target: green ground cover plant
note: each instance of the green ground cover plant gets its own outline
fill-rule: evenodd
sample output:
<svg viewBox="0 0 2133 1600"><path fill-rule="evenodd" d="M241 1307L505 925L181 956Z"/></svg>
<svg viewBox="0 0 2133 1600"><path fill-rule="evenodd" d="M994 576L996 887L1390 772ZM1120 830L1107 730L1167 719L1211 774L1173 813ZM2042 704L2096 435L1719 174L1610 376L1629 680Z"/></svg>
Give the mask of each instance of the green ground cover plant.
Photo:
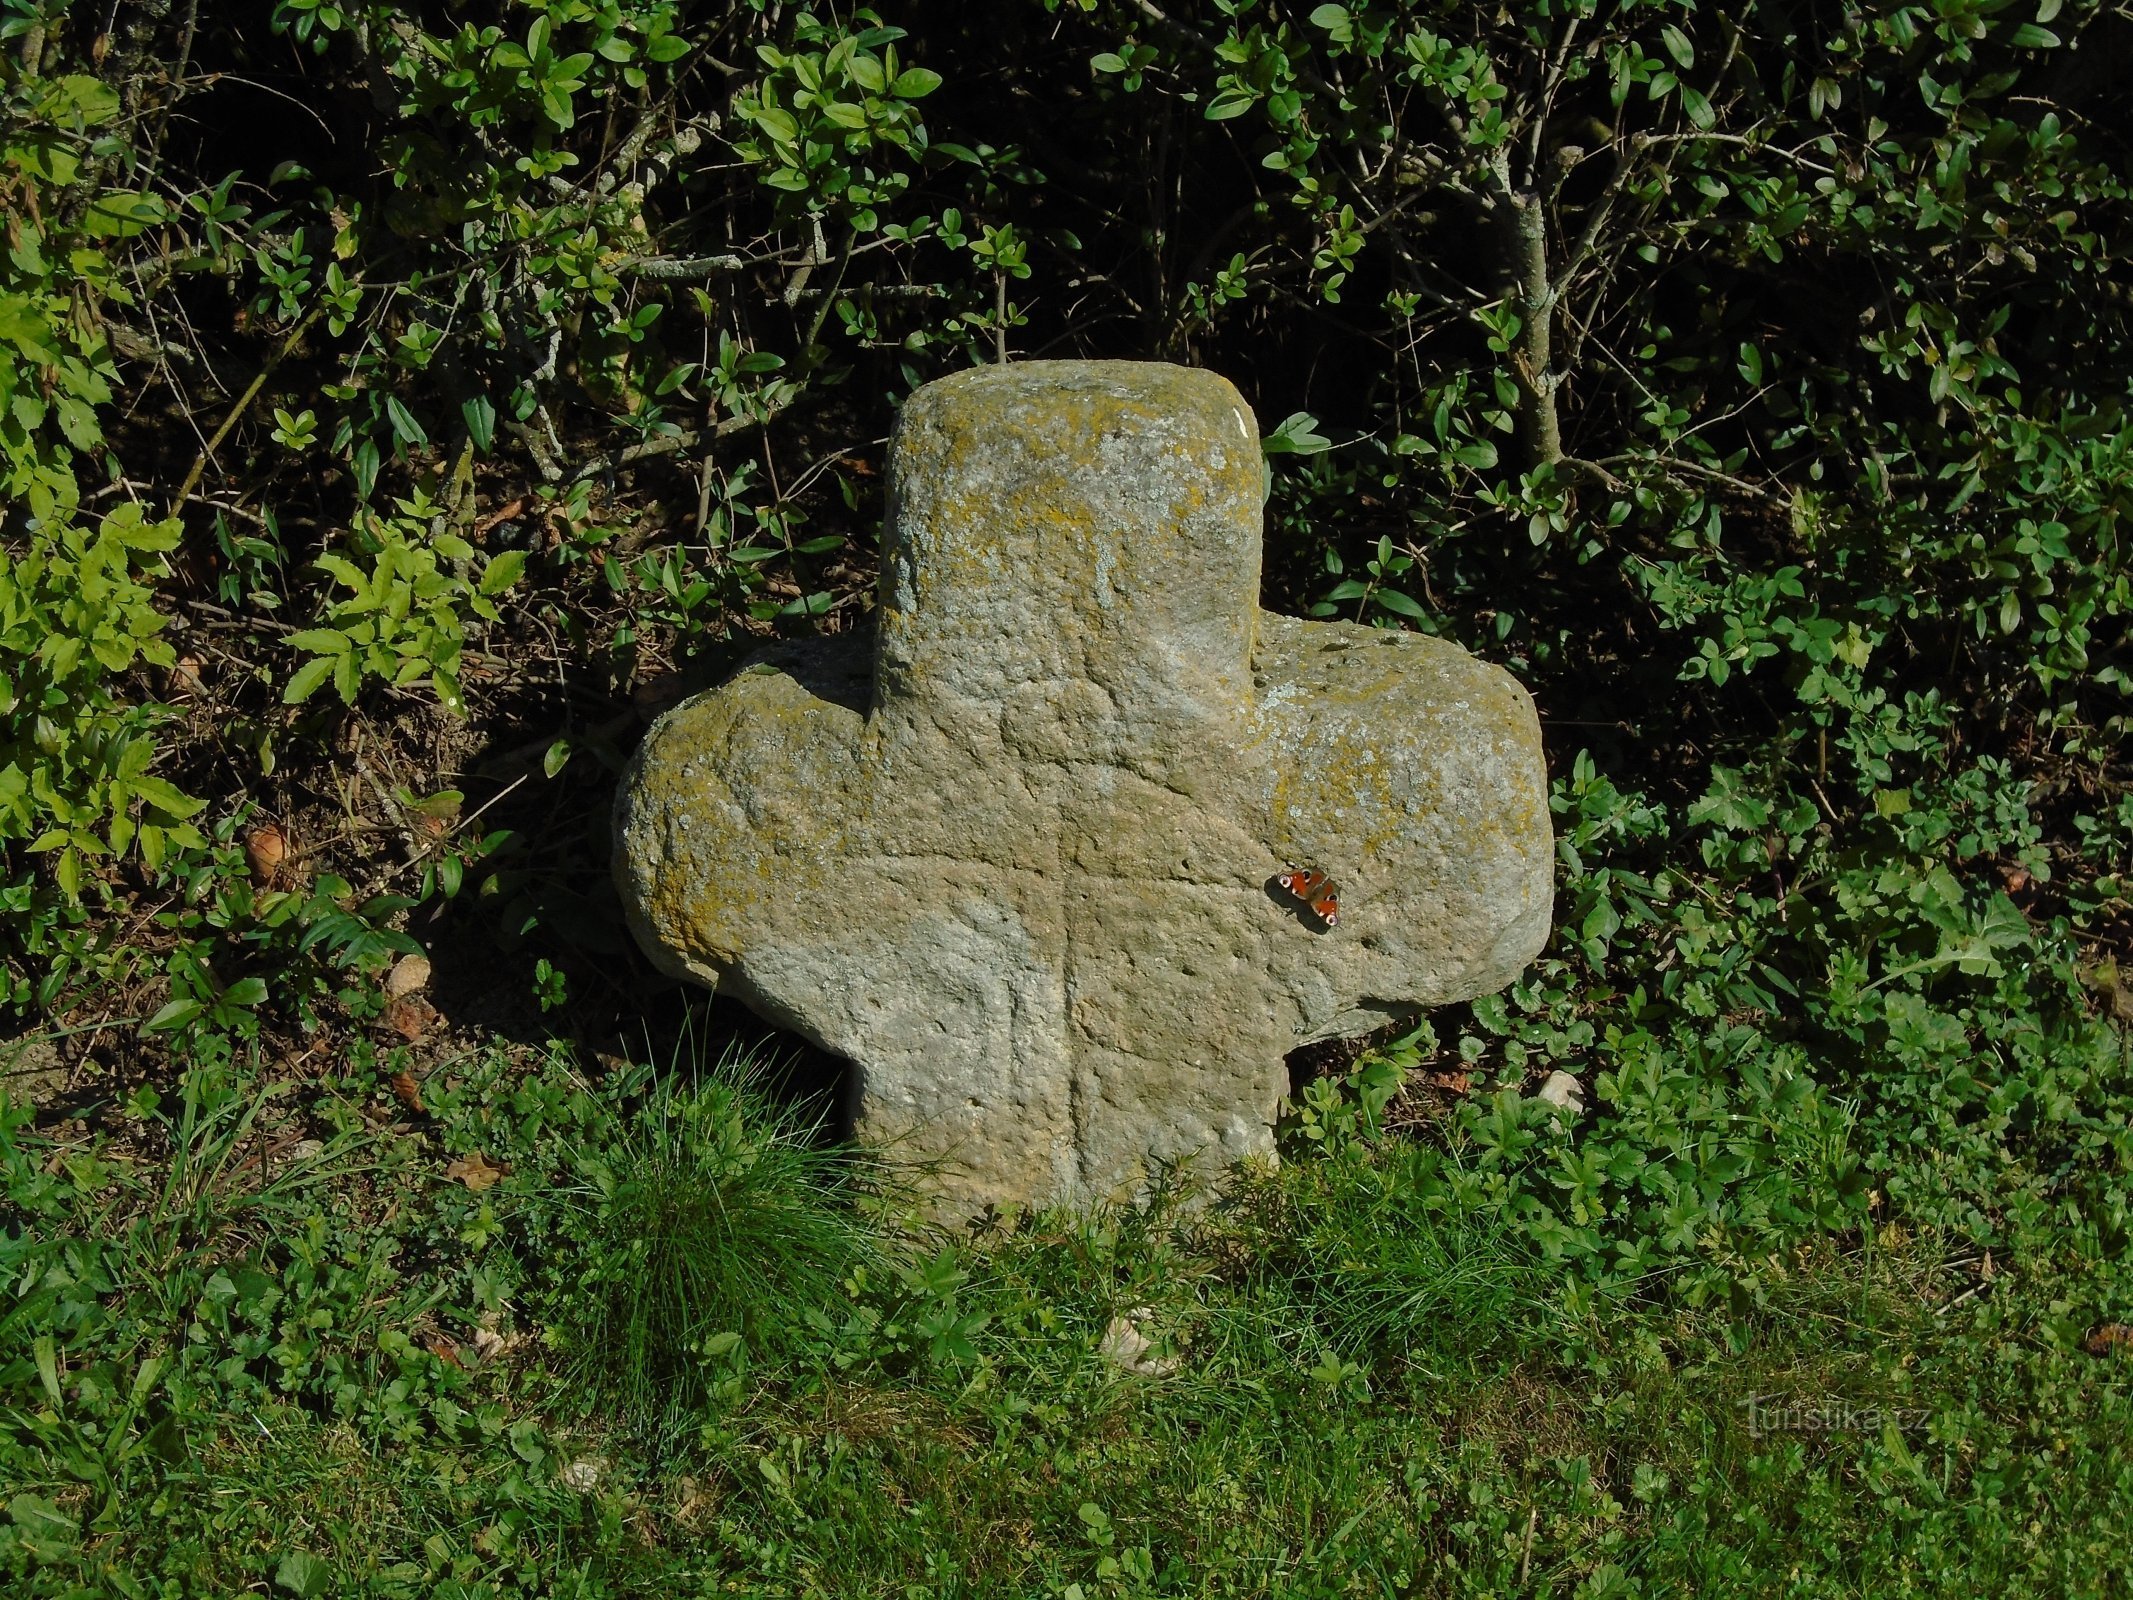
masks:
<svg viewBox="0 0 2133 1600"><path fill-rule="evenodd" d="M423 1118L376 1126L360 1073L289 1090L232 1061L199 1066L123 1140L39 1135L12 1113L2 1143L13 1235L4 1446L14 1478L0 1556L26 1594L802 1594L1951 1593L1985 1580L2007 1594L2110 1593L2133 1474L2116 1442L2133 1416L2114 1368L2050 1332L2074 1280L2013 1268L1981 1295L1969 1264L1899 1230L1801 1252L1760 1309L1568 1304L1559 1266L1496 1218L1437 1206L1421 1148L1359 1145L1258 1174L1216 1204L1022 1220L1008 1233L952 1240L853 1216L851 1180L726 1062L588 1079L561 1047L531 1065L503 1049L426 1078ZM664 1195L684 1167L730 1221L707 1232L701 1211L634 1209L628 1231L585 1225L588 1196ZM1104 1348L1121 1316L1147 1336L1155 1364L1125 1371ZM641 1282L659 1259L695 1266L710 1293ZM676 1335L656 1348L617 1328L632 1310ZM782 1263L753 1286L721 1274Z"/></svg>
<svg viewBox="0 0 2133 1600"><path fill-rule="evenodd" d="M1082 0L798 6L766 0L0 1L0 1323L0 1572L26 1593L1724 1593L2110 1593L2123 1585L2133 1083L2128 658L2128 8L2110 0L1788 2ZM902 394L969 363L1071 354L1193 361L1237 381L1266 432L1269 606L1441 634L1514 669L1542 708L1560 853L1556 939L1512 990L1299 1068L1281 1170L1214 1202L937 1237L904 1222L899 1177L831 1152L683 1033L684 1003L635 955L606 877L612 780L647 719L772 636L868 627L886 433ZM1102 1353L1117 1318L1151 1342L1140 1374Z"/></svg>

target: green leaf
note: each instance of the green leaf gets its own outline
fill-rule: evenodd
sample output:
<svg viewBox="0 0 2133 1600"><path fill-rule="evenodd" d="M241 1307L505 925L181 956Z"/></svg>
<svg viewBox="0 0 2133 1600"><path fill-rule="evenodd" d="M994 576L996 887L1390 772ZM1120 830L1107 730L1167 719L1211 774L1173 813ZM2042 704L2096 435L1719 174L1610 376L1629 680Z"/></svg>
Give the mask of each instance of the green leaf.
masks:
<svg viewBox="0 0 2133 1600"><path fill-rule="evenodd" d="M150 775L142 775L129 780L129 785L142 799L175 819L190 816L203 809L204 801L187 795L166 780Z"/></svg>
<svg viewBox="0 0 2133 1600"><path fill-rule="evenodd" d="M567 766L573 752L571 742L566 738L559 738L551 743L544 755L542 764L544 775L552 780Z"/></svg>
<svg viewBox="0 0 2133 1600"><path fill-rule="evenodd" d="M2058 47L2062 42L2059 36L2048 30L2033 23L2024 23L2017 26L2010 35L2010 43L2017 48L2047 49Z"/></svg>
<svg viewBox="0 0 2133 1600"><path fill-rule="evenodd" d="M1380 589L1374 597L1377 604L1384 609L1415 620L1427 620L1428 614L1420 604L1404 593L1390 589Z"/></svg>
<svg viewBox="0 0 2133 1600"><path fill-rule="evenodd" d="M1298 412L1288 416L1262 439L1262 452L1268 456L1291 453L1305 455L1321 453L1330 447L1330 440L1315 432L1316 417L1308 413Z"/></svg>
<svg viewBox="0 0 2133 1600"><path fill-rule="evenodd" d="M919 99L931 93L938 88L943 80L940 74L921 67L912 67L900 73L895 79L892 90L896 97L907 100Z"/></svg>
<svg viewBox="0 0 2133 1600"><path fill-rule="evenodd" d="M308 662L294 674L284 690L283 704L298 704L304 702L322 686L334 668L336 657L322 655Z"/></svg>
<svg viewBox="0 0 2133 1600"><path fill-rule="evenodd" d="M83 219L84 231L94 237L130 238L163 220L168 213L162 202L154 196L136 192L110 191L98 196Z"/></svg>
<svg viewBox="0 0 2133 1600"><path fill-rule="evenodd" d="M286 635L286 642L294 648L314 653L332 655L345 653L353 647L347 635L335 629L306 629Z"/></svg>
<svg viewBox="0 0 2133 1600"><path fill-rule="evenodd" d="M1227 120L1241 115L1252 107L1258 98L1248 90L1233 86L1223 88L1211 99L1204 111L1205 120Z"/></svg>
<svg viewBox="0 0 2133 1600"><path fill-rule="evenodd" d="M1127 63L1116 52L1100 52L1091 58L1090 65L1094 71L1102 73L1123 73L1127 68Z"/></svg>
<svg viewBox="0 0 2133 1600"><path fill-rule="evenodd" d="M51 1549L55 1544L62 1549L75 1543L78 1531L77 1522L45 1497L25 1492L16 1495L8 1503L9 1518L31 1544Z"/></svg>
<svg viewBox="0 0 2133 1600"><path fill-rule="evenodd" d="M329 552L318 556L316 564L322 569L358 594L366 593L370 587L370 577L346 558Z"/></svg>
<svg viewBox="0 0 2133 1600"><path fill-rule="evenodd" d="M332 1570L326 1562L306 1552L293 1551L284 1556L277 1568L274 1581L277 1588L286 1590L304 1600L312 1600L327 1593L333 1582ZM548 19L544 16L536 22L536 29L545 27Z"/></svg>
<svg viewBox="0 0 2133 1600"><path fill-rule="evenodd" d="M72 396L62 394L56 397L55 408L62 432L77 449L92 450L102 442L102 434L97 425L93 410Z"/></svg>
<svg viewBox="0 0 2133 1600"><path fill-rule="evenodd" d="M68 108L83 127L94 127L113 119L121 110L122 102L118 91L98 78L85 74L72 74L59 78L53 85L55 102Z"/></svg>
<svg viewBox="0 0 2133 1600"><path fill-rule="evenodd" d="M470 437L478 450L486 453L491 449L497 410L485 394L472 397L462 404L462 414Z"/></svg>
<svg viewBox="0 0 2133 1600"><path fill-rule="evenodd" d="M751 119L779 144L791 144L798 138L798 124L789 113L778 107L757 107L749 114Z"/></svg>
<svg viewBox="0 0 2133 1600"><path fill-rule="evenodd" d="M182 1026L199 1016L204 1008L198 1000L190 997L170 1000L141 1026L144 1033L166 1032Z"/></svg>
<svg viewBox="0 0 2133 1600"><path fill-rule="evenodd" d="M493 596L502 592L519 580L526 562L527 554L524 550L510 549L499 553L489 561L480 582L479 591L483 596Z"/></svg>
<svg viewBox="0 0 2133 1600"><path fill-rule="evenodd" d="M238 981L224 990L220 998L223 1003L246 1008L255 1008L267 999L268 991L264 979L253 976Z"/></svg>
<svg viewBox="0 0 2133 1600"><path fill-rule="evenodd" d="M409 410L397 396L387 395L384 400L384 406L396 437L404 444L413 447L426 447L429 442L428 436Z"/></svg>
<svg viewBox="0 0 2133 1600"><path fill-rule="evenodd" d="M1661 40L1668 53L1681 68L1686 69L1693 65L1694 51L1692 44L1679 27L1669 24L1661 27Z"/></svg>
<svg viewBox="0 0 2133 1600"><path fill-rule="evenodd" d="M1345 5L1327 3L1319 5L1310 14L1309 20L1313 25L1329 31L1349 26L1351 20L1351 14Z"/></svg>
<svg viewBox="0 0 2133 1600"><path fill-rule="evenodd" d="M352 459L352 466L356 479L359 499L367 500L374 487L380 467L380 455L375 441L367 438L357 446Z"/></svg>

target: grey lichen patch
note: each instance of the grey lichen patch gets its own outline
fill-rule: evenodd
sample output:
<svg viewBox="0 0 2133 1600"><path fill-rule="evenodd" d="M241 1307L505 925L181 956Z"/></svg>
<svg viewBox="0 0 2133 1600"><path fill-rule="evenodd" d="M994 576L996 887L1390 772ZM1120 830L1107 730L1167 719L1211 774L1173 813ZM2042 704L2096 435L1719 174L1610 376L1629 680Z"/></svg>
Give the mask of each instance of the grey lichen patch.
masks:
<svg viewBox="0 0 2133 1600"><path fill-rule="evenodd" d="M641 940L667 968L718 985L855 1063L859 1132L939 1164L943 1211L1131 1195L1159 1162L1268 1152L1286 1053L1304 1041L1374 1028L1392 1012L1499 988L1537 951L1548 930L1552 857L1537 718L1517 682L1442 641L1259 613L1259 453L1247 407L1213 374L1150 364L1036 362L964 373L912 395L894 438L878 639L777 646L720 688L674 710L649 733L618 801L618 878ZM1341 922L1326 932L1266 887L1289 864L1330 870L1344 886Z"/></svg>

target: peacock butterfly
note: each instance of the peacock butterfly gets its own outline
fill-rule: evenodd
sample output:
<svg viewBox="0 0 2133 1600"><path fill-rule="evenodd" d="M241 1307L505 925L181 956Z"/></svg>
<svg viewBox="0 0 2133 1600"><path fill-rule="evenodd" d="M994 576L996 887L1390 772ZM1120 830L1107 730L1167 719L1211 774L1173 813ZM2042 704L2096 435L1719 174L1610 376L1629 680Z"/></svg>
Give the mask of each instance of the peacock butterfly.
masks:
<svg viewBox="0 0 2133 1600"><path fill-rule="evenodd" d="M1276 881L1281 888L1301 902L1329 929L1337 924L1339 917L1337 887L1327 873L1308 869L1293 868L1279 875Z"/></svg>

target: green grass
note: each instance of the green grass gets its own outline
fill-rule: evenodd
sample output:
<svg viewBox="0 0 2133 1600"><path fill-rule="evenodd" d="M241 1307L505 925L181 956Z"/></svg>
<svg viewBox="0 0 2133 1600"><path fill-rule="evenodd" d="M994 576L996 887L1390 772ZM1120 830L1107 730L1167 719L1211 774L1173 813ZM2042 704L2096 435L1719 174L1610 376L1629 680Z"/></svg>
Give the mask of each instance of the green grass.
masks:
<svg viewBox="0 0 2133 1600"><path fill-rule="evenodd" d="M1428 1150L1394 1141L1255 1173L1223 1198L1095 1217L1038 1216L980 1238L942 1239L892 1225L883 1177L819 1150L730 1074L582 1077L564 1056L518 1063L498 1053L431 1078L428 1120L373 1127L390 1099L362 1080L274 1090L234 1065L198 1068L175 1106L72 1141L0 1117L9 1209L0 1331L0 1571L11 1594L1095 1596L1270 1595L2107 1595L2123 1591L2133 1498L2127 1356L2083 1351L2084 1310L2117 1292L2114 1262L2034 1260L1994 1274L1895 1228L1803 1249L1767 1269L1760 1303L1591 1293L1498 1213L1426 1204ZM1128 1313L1178 1366L1168 1378L1122 1373L1099 1349L1112 1318ZM478 1192L447 1169L475 1151L509 1174Z"/></svg>
<svg viewBox="0 0 2133 1600"><path fill-rule="evenodd" d="M813 1129L781 1114L758 1092L756 1063L743 1059L698 1086L650 1085L609 1146L579 1159L586 1182L547 1197L548 1222L565 1246L546 1275L565 1368L584 1399L611 1412L662 1452L736 1392L748 1360L791 1356L807 1339L809 1314L820 1320L852 1275L882 1262L882 1252L855 1207L873 1197L859 1158L821 1147ZM611 1086L616 1099L631 1099L632 1081Z"/></svg>

